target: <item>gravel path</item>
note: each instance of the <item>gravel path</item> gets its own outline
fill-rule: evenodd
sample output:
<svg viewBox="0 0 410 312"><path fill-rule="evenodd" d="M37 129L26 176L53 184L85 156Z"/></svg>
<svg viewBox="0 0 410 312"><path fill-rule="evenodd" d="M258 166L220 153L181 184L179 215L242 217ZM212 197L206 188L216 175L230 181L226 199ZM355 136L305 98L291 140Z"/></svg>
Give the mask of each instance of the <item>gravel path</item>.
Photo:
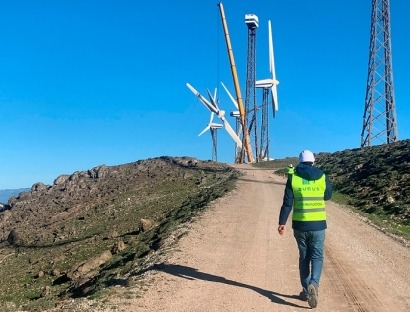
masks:
<svg viewBox="0 0 410 312"><path fill-rule="evenodd" d="M110 302L113 311L155 312L162 311L190 312L251 311L304 311L309 308L307 302L300 301L297 297L301 289L298 276L298 256L289 221L286 234L282 237L277 234L278 215L282 200L285 180L268 170L255 169L248 165L237 165L247 174L241 178L235 191L218 200L192 224L186 235L181 238L164 263L147 275L144 286L117 289L117 295ZM410 249L382 233L339 205L329 202L327 206L328 216L328 226L324 269L319 290L319 304L315 311L361 311L373 312L410 311Z"/></svg>

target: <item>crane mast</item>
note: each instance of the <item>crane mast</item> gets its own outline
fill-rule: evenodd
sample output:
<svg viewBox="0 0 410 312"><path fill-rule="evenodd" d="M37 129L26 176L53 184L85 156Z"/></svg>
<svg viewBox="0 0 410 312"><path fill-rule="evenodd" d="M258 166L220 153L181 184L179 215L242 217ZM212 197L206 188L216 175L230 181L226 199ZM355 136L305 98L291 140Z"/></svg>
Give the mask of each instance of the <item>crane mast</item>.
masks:
<svg viewBox="0 0 410 312"><path fill-rule="evenodd" d="M254 161L252 150L250 142L250 138L249 133L247 127L246 113L244 109L241 92L239 84L238 77L231 44L228 29L224 11L221 1L218 5L220 11L222 23L224 31L227 48L231 67L231 71L234 83L238 106L242 125L243 137L243 149L245 149L248 158L248 162L253 163ZM242 161L242 156L236 159L240 164Z"/></svg>
<svg viewBox="0 0 410 312"><path fill-rule="evenodd" d="M255 84L256 68L256 32L259 25L259 21L257 16L253 14L245 14L245 22L248 28L248 49L247 62L246 85L245 110L247 118L247 122L249 134L253 132L253 140L255 155L256 162L260 161L259 160L258 133L258 120L257 116L258 112L258 108L256 104L256 88Z"/></svg>

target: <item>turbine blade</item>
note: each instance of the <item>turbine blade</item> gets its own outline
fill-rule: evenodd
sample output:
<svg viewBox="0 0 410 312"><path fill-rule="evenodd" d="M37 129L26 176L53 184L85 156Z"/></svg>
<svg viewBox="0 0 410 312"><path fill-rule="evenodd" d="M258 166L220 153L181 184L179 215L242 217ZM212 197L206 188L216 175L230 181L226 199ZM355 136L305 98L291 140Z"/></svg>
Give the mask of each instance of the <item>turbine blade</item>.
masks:
<svg viewBox="0 0 410 312"><path fill-rule="evenodd" d="M211 114L209 124L211 124L213 120L214 114L214 112L211 112Z"/></svg>
<svg viewBox="0 0 410 312"><path fill-rule="evenodd" d="M210 99L211 103L215 108L219 110L218 105L216 103L216 97L211 95L210 91L209 90L208 88L207 91L207 92Z"/></svg>
<svg viewBox="0 0 410 312"><path fill-rule="evenodd" d="M269 22L269 55L270 71L272 75L272 79L274 84L278 86L279 82L276 78L275 64L274 59L274 52L272 35L271 24L270 19Z"/></svg>
<svg viewBox="0 0 410 312"><path fill-rule="evenodd" d="M273 42L272 35L271 22L269 19L268 24L269 38L269 68L272 75L272 79L276 80L275 76L275 72L274 57Z"/></svg>
<svg viewBox="0 0 410 312"><path fill-rule="evenodd" d="M228 90L225 85L221 82L222 85L230 98L234 105L235 105L236 109L239 109L238 106L237 102Z"/></svg>
<svg viewBox="0 0 410 312"><path fill-rule="evenodd" d="M241 141L226 119L224 117L220 119L223 121L225 128L229 134L237 144L240 147L242 147L242 143Z"/></svg>
<svg viewBox="0 0 410 312"><path fill-rule="evenodd" d="M275 118L275 112L278 111L278 102L277 89L275 83L271 88L272 104L273 114Z"/></svg>
<svg viewBox="0 0 410 312"><path fill-rule="evenodd" d="M218 107L219 101L219 99L217 97L217 88L215 88L214 93L214 94L213 98L217 109L219 110L219 105Z"/></svg>
<svg viewBox="0 0 410 312"><path fill-rule="evenodd" d="M210 129L210 125L209 125L197 136L200 136L208 130Z"/></svg>
<svg viewBox="0 0 410 312"><path fill-rule="evenodd" d="M198 97L201 101L210 111L215 113L218 114L219 110L215 107L204 97L194 88L188 83L186 83L187 87Z"/></svg>
<svg viewBox="0 0 410 312"><path fill-rule="evenodd" d="M277 90L277 86L280 82L276 80L276 76L274 60L274 51L273 44L272 31L271 22L269 19L268 23L269 39L269 59L270 71L272 75L273 84L271 88L272 103L273 113L274 118L277 110L278 112L278 101Z"/></svg>

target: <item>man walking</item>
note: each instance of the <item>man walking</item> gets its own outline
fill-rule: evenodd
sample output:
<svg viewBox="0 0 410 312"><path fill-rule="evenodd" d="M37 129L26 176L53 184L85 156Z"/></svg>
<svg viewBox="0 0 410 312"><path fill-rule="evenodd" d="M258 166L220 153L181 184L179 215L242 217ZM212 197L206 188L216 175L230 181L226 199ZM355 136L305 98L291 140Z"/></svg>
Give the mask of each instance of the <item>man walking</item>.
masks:
<svg viewBox="0 0 410 312"><path fill-rule="evenodd" d="M290 164L287 168L287 174L289 175L294 173L294 169L293 164Z"/></svg>
<svg viewBox="0 0 410 312"><path fill-rule="evenodd" d="M280 213L278 231L281 236L285 233L285 226L293 206L292 223L292 227L299 251L299 271L302 288L300 295L302 300L307 300L310 307L315 308L318 302L318 288L323 265L323 260L325 233L327 226L326 220L325 201L330 199L332 195L332 185L328 177L319 169L313 166L315 159L313 153L308 150L303 150L299 156L299 163L295 170L294 174L290 174L287 181L284 194L283 202Z"/></svg>

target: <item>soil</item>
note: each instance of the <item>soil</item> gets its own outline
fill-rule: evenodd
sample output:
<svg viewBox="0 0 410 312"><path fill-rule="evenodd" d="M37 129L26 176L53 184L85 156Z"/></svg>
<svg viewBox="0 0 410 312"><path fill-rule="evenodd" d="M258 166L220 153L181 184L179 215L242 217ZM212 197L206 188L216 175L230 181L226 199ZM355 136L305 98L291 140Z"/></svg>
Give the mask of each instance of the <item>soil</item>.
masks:
<svg viewBox="0 0 410 312"><path fill-rule="evenodd" d="M277 234L278 217L282 201L285 179L274 174L272 170L255 168L248 165L234 165L246 174L239 179L236 190L213 202L209 208L189 224L185 234L174 245L165 258L142 275L134 277L135 281L128 287L115 286L115 292L106 303L105 311L142 311L146 312L171 311L203 312L238 311L303 311L310 309L307 303L298 299L298 295L301 290L298 273L298 254L289 219L284 237ZM366 311L370 312L389 311L410 311L410 249L401 242L385 234L345 207L327 202L328 228L326 235L324 268L319 289L319 302L316 311Z"/></svg>

